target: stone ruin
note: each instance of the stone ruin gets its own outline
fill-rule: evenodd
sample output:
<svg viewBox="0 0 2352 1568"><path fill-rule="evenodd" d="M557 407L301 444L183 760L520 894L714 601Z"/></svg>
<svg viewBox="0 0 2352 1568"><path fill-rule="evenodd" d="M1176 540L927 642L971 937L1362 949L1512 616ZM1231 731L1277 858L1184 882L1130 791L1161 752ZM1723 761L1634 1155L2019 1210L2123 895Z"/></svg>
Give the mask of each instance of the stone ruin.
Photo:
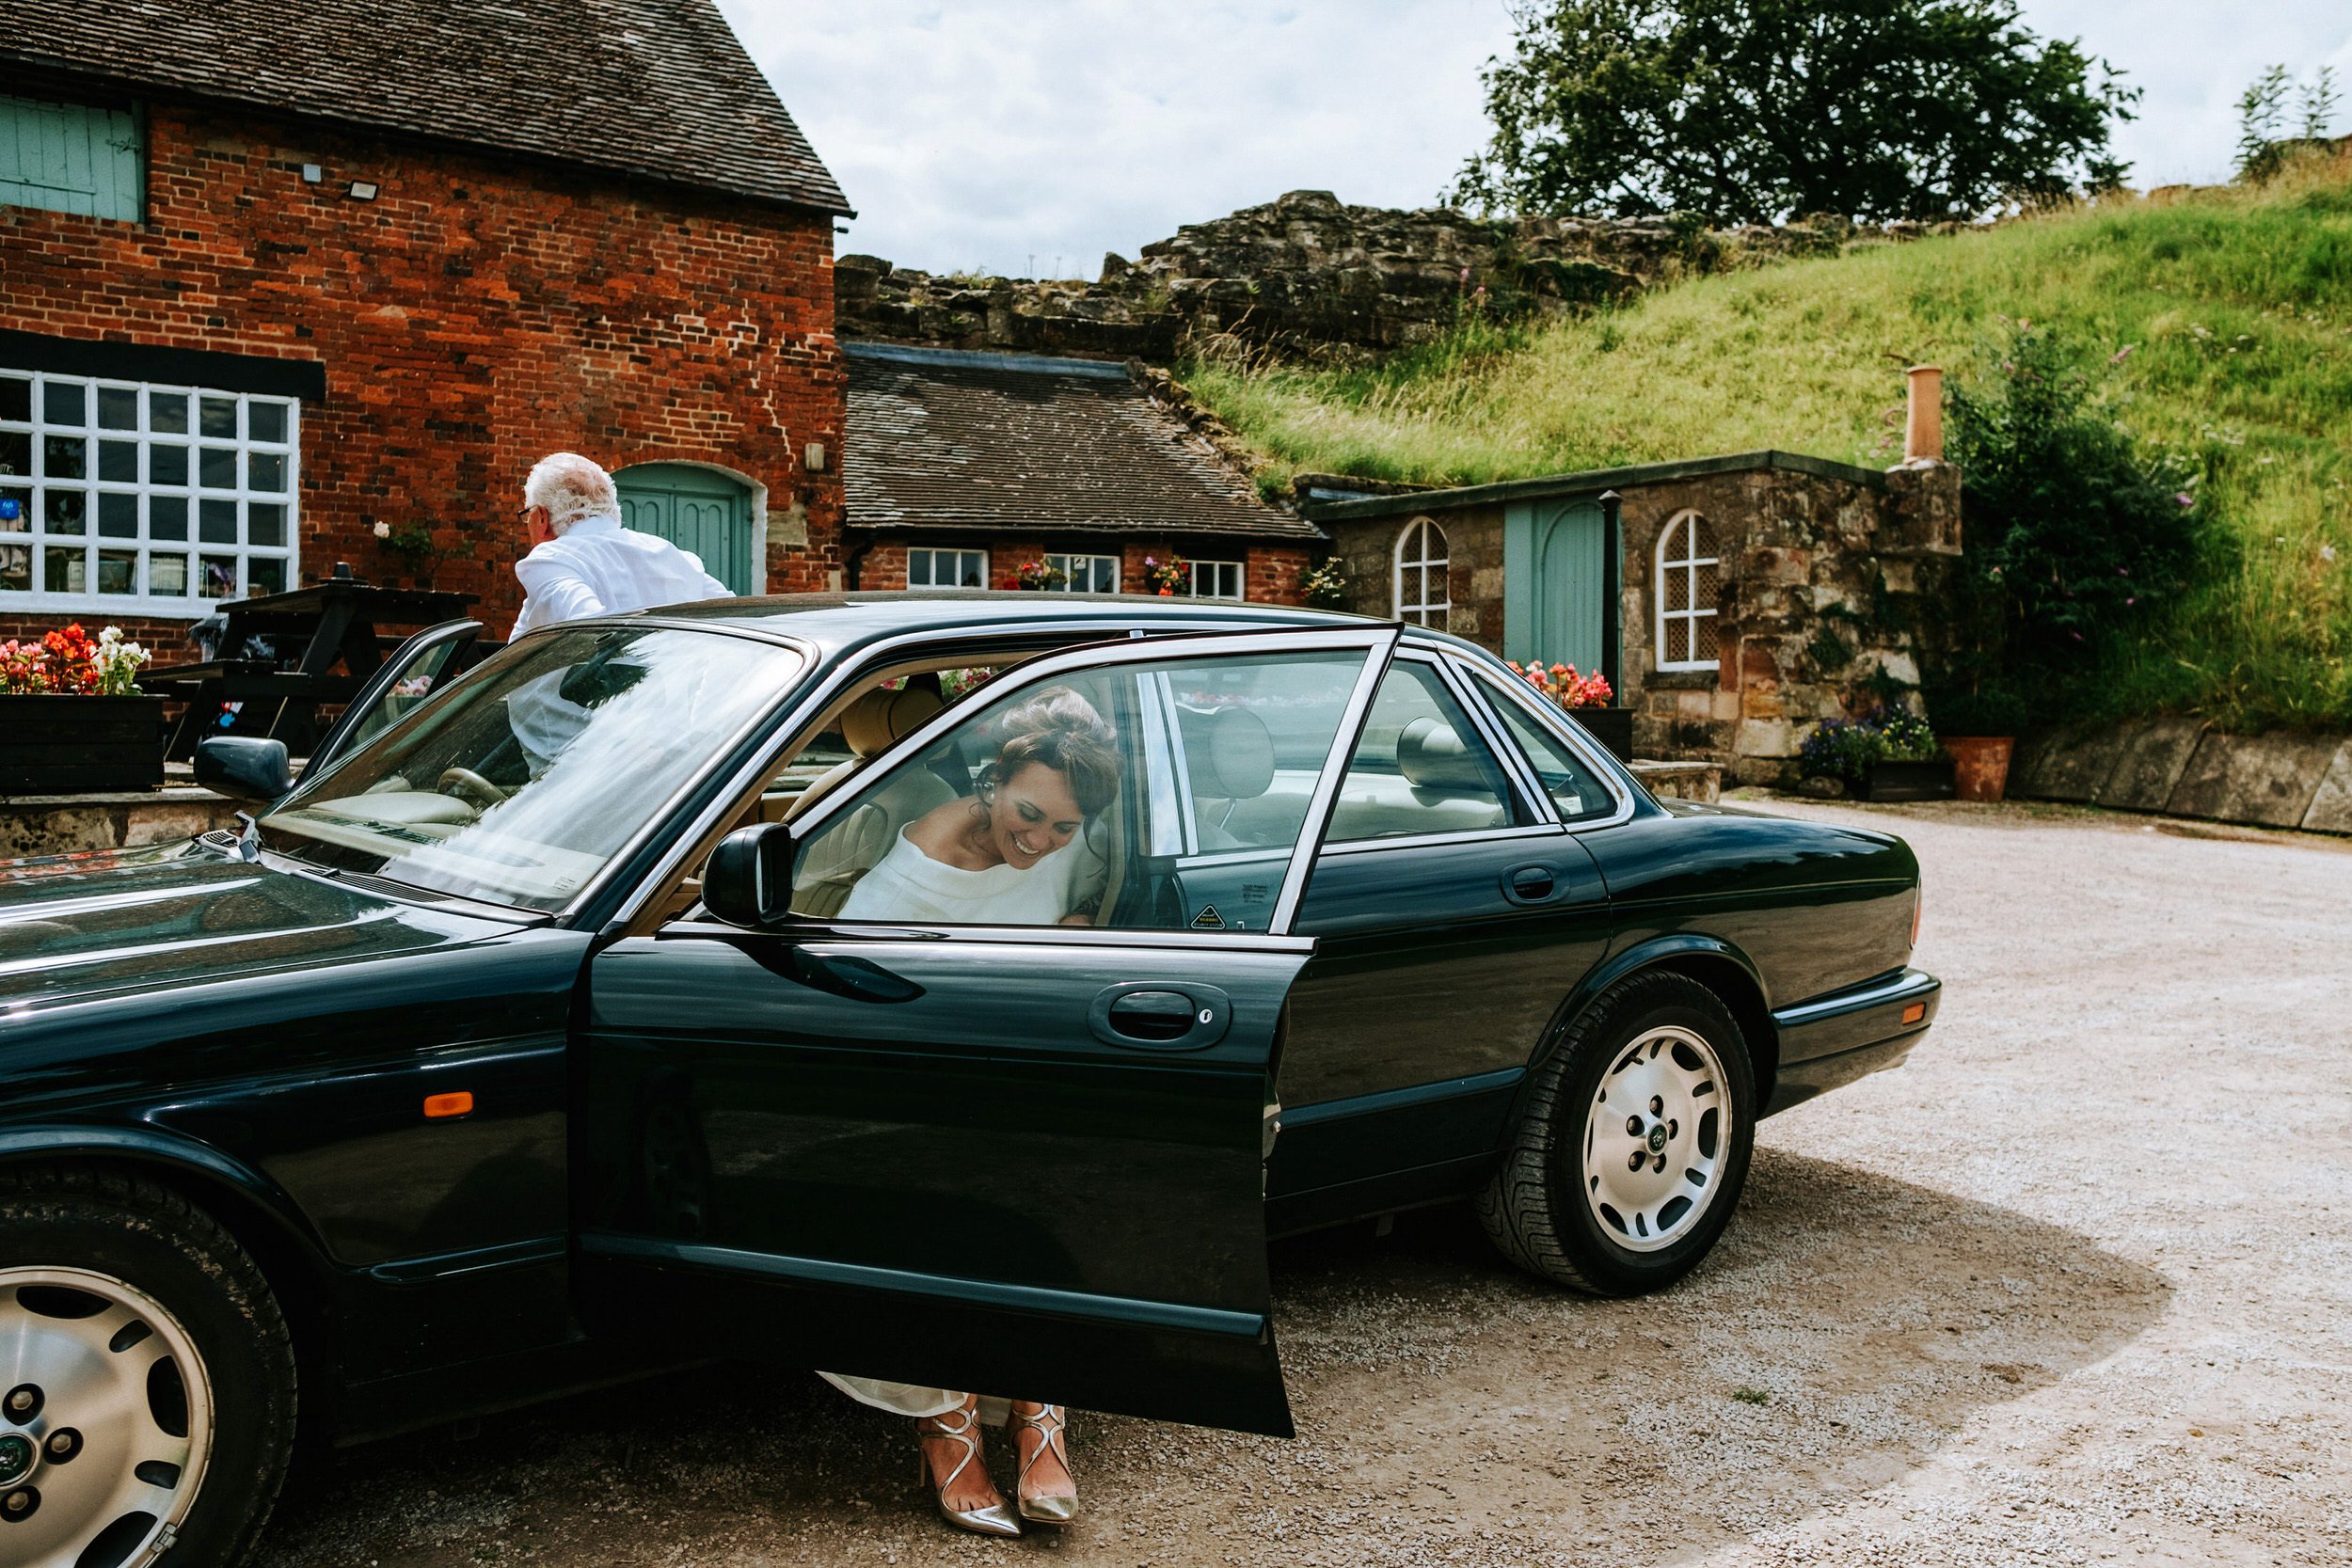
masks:
<svg viewBox="0 0 2352 1568"><path fill-rule="evenodd" d="M1095 282L928 274L854 253L835 261L837 329L844 338L910 341L961 348L1129 358L1161 365L1216 345L1325 360L1366 359L1430 341L1471 314L1515 319L1583 310L1689 276L1901 240L1957 226L1908 224L1862 229L1840 217L1811 217L1784 226L1715 229L1683 214L1650 219L1481 218L1450 207L1402 211L1343 204L1330 192L1300 191L1219 219L1181 227L1175 236L1145 245L1135 261L1108 255Z"/></svg>

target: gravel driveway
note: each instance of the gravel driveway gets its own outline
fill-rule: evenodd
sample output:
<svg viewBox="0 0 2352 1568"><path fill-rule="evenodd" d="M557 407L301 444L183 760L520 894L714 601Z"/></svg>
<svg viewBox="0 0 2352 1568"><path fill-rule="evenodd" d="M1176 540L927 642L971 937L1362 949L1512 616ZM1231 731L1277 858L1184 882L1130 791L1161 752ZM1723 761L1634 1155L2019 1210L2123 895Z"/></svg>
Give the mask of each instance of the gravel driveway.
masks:
<svg viewBox="0 0 2352 1568"><path fill-rule="evenodd" d="M1917 960L1947 982L1939 1025L1909 1064L1764 1124L1742 1211L1708 1264L1663 1297L1603 1304L1547 1290L1499 1264L1461 1211L1434 1211L1277 1246L1279 1323L1301 1437L1285 1443L1081 1415L1074 1436L1087 1519L1067 1534L993 1544L946 1531L915 1486L906 1425L848 1403L806 1376L728 1369L662 1380L342 1455L283 1509L265 1563L439 1568L487 1563L734 1565L1001 1561L1041 1552L1072 1563L2352 1563L2352 850L2336 844L2185 833L2133 818L2017 807L1828 808L1772 803L1759 809L1896 828L1926 865L1927 917Z"/></svg>

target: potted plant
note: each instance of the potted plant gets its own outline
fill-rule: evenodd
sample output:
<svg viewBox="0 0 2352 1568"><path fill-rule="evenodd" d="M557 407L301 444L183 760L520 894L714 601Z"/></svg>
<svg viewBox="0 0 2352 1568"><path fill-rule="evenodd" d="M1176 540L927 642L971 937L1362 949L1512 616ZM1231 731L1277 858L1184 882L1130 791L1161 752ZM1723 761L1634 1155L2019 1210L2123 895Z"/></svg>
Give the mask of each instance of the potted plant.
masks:
<svg viewBox="0 0 2352 1568"><path fill-rule="evenodd" d="M1343 610L1348 607L1349 594L1345 578L1337 558L1327 558L1301 575L1298 587L1302 601L1309 609Z"/></svg>
<svg viewBox="0 0 2352 1568"><path fill-rule="evenodd" d="M54 794L157 787L163 782L163 697L141 694L135 681L136 671L151 657L140 644L124 640L119 628L106 626L95 641L76 623L34 641L0 641L0 794Z"/></svg>
<svg viewBox="0 0 2352 1568"><path fill-rule="evenodd" d="M1189 596L1191 590L1189 563L1180 557L1172 555L1168 561L1162 562L1150 556L1145 557L1141 578L1141 592L1159 596Z"/></svg>
<svg viewBox="0 0 2352 1568"><path fill-rule="evenodd" d="M1523 666L1512 660L1509 666L1549 699L1562 706L1618 760L1631 761L1632 712L1629 708L1610 706L1614 692L1607 679L1597 672L1581 675L1573 664L1533 661Z"/></svg>
<svg viewBox="0 0 2352 1568"><path fill-rule="evenodd" d="M373 522L371 531L382 549L405 562L413 585L419 588L431 588L436 562L459 552L437 545L427 525L419 519L398 525L380 519Z"/></svg>
<svg viewBox="0 0 2352 1568"><path fill-rule="evenodd" d="M1016 569L1015 587L1024 591L1047 591L1062 589L1068 581L1067 574L1059 568L1051 566L1042 558L1021 563Z"/></svg>
<svg viewBox="0 0 2352 1568"><path fill-rule="evenodd" d="M1943 754L1926 720L1900 710L1883 710L1862 720L1830 720L1816 725L1801 746L1800 771L1807 778L1836 781L1840 791L1861 800L1888 801L1952 799L1954 792L1952 759Z"/></svg>
<svg viewBox="0 0 2352 1568"><path fill-rule="evenodd" d="M1995 802L2003 800L2016 736L2025 724L2025 703L2012 693L1996 689L1930 695L1929 707L1945 752L1954 760L1956 798L1963 800Z"/></svg>

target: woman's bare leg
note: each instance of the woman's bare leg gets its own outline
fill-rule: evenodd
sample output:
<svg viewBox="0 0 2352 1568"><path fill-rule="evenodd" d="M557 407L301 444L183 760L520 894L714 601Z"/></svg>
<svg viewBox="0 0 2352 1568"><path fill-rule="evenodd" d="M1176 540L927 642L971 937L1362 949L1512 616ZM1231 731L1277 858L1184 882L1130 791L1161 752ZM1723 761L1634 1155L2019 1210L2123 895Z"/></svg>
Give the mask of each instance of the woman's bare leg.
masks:
<svg viewBox="0 0 2352 1568"><path fill-rule="evenodd" d="M977 1402L977 1396L968 1396L961 1413L951 1412L946 1418L925 1417L916 1420L917 1435L932 1485L939 1490L942 1503L950 1510L966 1513L1002 1505L1005 1500L992 1480L977 1449L973 1449L973 1462L964 1465L967 1449L964 1437L948 1435L942 1428L957 1429L971 1421L970 1441L978 1444L980 1430L973 1418Z"/></svg>
<svg viewBox="0 0 2352 1568"><path fill-rule="evenodd" d="M1041 1522L1064 1522L1075 1513L1075 1483L1066 1460L1066 1411L1060 1406L1015 1401L1010 1407L1019 1467L1018 1494L1022 1517Z"/></svg>

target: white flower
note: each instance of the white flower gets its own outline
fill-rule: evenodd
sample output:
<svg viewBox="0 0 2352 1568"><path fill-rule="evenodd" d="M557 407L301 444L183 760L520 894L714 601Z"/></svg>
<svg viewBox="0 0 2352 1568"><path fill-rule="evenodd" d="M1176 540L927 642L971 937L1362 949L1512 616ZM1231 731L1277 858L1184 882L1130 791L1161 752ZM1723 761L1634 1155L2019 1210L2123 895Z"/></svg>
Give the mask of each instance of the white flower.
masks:
<svg viewBox="0 0 2352 1568"><path fill-rule="evenodd" d="M2322 562L2332 562L2337 559L2338 552L2332 545L2323 545L2318 551Z"/></svg>
<svg viewBox="0 0 2352 1568"><path fill-rule="evenodd" d="M391 525L387 521L379 520L373 525L373 535L378 539L389 539L392 533Z"/></svg>

